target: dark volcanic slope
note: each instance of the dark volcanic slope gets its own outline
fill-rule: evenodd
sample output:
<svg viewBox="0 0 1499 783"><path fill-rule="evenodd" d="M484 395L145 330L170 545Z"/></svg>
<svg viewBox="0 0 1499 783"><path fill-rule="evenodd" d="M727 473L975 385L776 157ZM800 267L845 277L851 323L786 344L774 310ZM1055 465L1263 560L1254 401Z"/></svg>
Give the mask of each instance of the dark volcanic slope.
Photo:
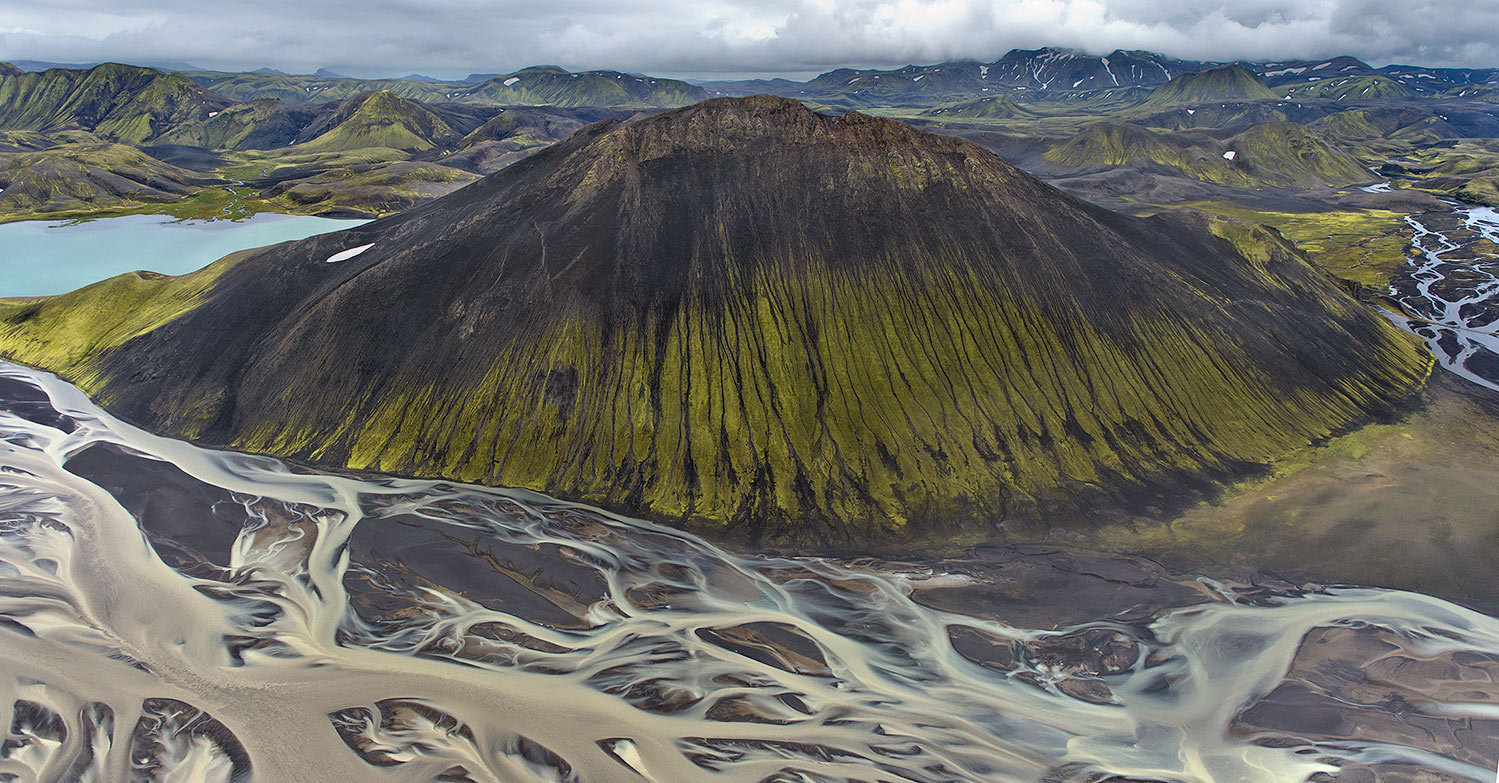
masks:
<svg viewBox="0 0 1499 783"><path fill-rule="evenodd" d="M1275 236L1250 226L1123 217L1063 196L969 142L862 115L820 116L790 100L764 97L716 100L646 119L601 124L451 195L400 216L268 250L198 284L173 283L153 322L136 315L91 351L139 335L86 361L49 359L64 312L45 303L0 313L0 351L37 363L61 365L119 413L169 432L332 463L535 488L664 517L724 522L749 538L844 544L884 532L1036 514L1037 507L1156 501L1157 493L1227 476L1385 409L1420 385L1429 363L1410 339L1339 291ZM374 244L348 261L325 263L337 251Z"/></svg>

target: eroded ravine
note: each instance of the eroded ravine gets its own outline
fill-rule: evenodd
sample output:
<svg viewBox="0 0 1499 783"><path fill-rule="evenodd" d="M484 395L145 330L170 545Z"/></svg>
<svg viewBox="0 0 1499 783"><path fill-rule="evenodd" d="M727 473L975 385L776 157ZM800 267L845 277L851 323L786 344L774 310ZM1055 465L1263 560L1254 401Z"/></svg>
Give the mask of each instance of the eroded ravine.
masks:
<svg viewBox="0 0 1499 783"><path fill-rule="evenodd" d="M739 556L677 531L525 492L392 478L321 475L268 458L208 450L145 433L104 414L72 387L46 374L0 363L0 696L15 712L0 774L29 780L486 781L1099 781L1113 776L1162 781L1299 781L1356 767L1437 771L1457 779L1489 780L1499 745L1499 620L1427 596L1386 590L1227 585L1167 573L1149 564L1041 550L941 565Z"/></svg>

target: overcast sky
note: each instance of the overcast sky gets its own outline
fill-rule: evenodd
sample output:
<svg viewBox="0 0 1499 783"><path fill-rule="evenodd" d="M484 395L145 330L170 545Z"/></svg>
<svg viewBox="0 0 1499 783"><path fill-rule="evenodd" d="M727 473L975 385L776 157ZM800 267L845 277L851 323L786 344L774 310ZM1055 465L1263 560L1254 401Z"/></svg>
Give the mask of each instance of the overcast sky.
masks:
<svg viewBox="0 0 1499 783"><path fill-rule="evenodd" d="M271 0L220 2L190 0L0 0L0 59L35 59L67 62L180 60L211 68L242 69L267 66L303 73L323 66L356 76L397 75L414 71L447 77L551 62L571 69L602 68L673 75L809 74L841 65L889 66L957 59L995 60L1009 49L1060 45L1102 54L1117 48L1153 50L1182 58L1270 60L1352 54L1378 65L1394 62L1428 65L1499 66L1499 0L756 0Z"/></svg>

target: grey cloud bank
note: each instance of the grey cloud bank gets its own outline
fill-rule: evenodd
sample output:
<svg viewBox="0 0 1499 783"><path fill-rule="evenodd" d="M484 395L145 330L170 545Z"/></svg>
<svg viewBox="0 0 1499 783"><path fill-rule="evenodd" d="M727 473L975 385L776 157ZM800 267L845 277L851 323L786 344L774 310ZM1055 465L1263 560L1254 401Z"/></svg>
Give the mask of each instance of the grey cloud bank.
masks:
<svg viewBox="0 0 1499 783"><path fill-rule="evenodd" d="M595 0L552 0L530 3L440 0L272 0L214 5L182 0L59 0L43 4L0 0L0 59L34 59L72 62L185 60L205 67L238 69L266 66L301 72L324 66L362 77L417 71L453 77L473 71L501 71L537 63L696 75L806 73L841 65L888 66L956 59L993 60L1010 49L1060 45L1104 54L1117 48L1153 50L1176 57L1213 60L1314 58L1347 53L1379 65L1396 62L1430 65L1491 67L1499 64L1499 0L929 0L642 0L626 3Z"/></svg>

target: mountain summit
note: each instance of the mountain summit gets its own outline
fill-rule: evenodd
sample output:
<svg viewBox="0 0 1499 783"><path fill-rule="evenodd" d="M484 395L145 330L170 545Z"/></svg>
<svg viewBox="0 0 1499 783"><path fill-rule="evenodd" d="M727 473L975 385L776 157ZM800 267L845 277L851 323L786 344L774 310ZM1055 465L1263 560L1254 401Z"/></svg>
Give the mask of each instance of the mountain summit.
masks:
<svg viewBox="0 0 1499 783"><path fill-rule="evenodd" d="M848 547L891 535L1037 515L1045 509L1159 503L1162 495L1226 478L1387 409L1418 389L1430 364L1412 339L1357 303L1266 229L1199 218L1130 218L1085 204L1031 178L971 142L856 113L824 117L789 99L716 99L658 116L595 124L543 152L418 209L343 232L285 244L178 279L129 281L131 303L100 323L114 283L0 311L0 353L64 371L122 415L175 434L326 463L537 489L662 518L723 526L745 539Z"/></svg>
<svg viewBox="0 0 1499 783"><path fill-rule="evenodd" d="M1272 100L1277 97L1252 72L1240 65L1235 64L1216 67L1179 76L1152 91L1146 102L1147 106L1170 105L1187 105L1221 101Z"/></svg>

